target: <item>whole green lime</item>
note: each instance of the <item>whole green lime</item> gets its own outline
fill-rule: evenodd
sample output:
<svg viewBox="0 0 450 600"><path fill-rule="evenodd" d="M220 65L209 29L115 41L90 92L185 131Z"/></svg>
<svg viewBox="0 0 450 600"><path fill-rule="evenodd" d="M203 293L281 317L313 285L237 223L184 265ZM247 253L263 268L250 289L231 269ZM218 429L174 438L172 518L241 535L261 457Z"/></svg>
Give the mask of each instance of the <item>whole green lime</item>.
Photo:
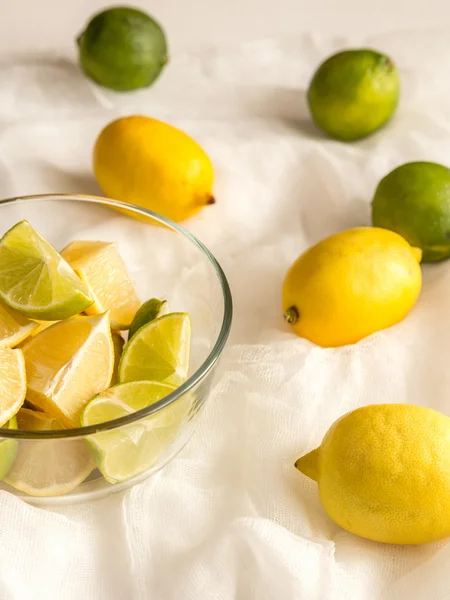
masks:
<svg viewBox="0 0 450 600"><path fill-rule="evenodd" d="M450 256L450 169L442 165L431 162L410 162L395 169L382 179L378 185L372 203L372 222L374 226L389 229L401 235L412 245L421 248L423 252L423 261L428 262L440 261Z"/></svg>
<svg viewBox="0 0 450 600"><path fill-rule="evenodd" d="M77 39L81 67L87 75L100 85L118 91L128 91L150 86L158 77L168 60L168 53L165 35L160 25L147 14L139 10L127 7L116 7L104 11L94 16Z"/></svg>
<svg viewBox="0 0 450 600"><path fill-rule="evenodd" d="M308 101L311 114L315 124L331 137L344 141L350 141L363 138L374 132L389 120L395 111L399 97L399 77L396 67L389 57L376 51L367 49L341 51L327 59L316 71L308 88Z"/></svg>

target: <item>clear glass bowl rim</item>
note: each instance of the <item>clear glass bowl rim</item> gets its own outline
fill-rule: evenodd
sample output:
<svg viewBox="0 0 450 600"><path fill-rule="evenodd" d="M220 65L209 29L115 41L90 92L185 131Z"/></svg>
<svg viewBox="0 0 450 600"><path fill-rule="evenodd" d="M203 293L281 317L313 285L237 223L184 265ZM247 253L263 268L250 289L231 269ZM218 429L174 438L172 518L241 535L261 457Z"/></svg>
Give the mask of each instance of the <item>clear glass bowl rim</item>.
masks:
<svg viewBox="0 0 450 600"><path fill-rule="evenodd" d="M231 290L226 277L220 265L214 256L202 242L182 226L152 211L134 205L111 199L90 195L57 193L22 196L0 199L0 205L38 201L74 201L126 209L131 212L151 218L163 224L172 230L182 235L202 252L211 265L216 274L223 293L224 311L222 322L219 333L212 349L200 367L190 376L186 382L170 394L150 406L120 418L91 426L60 430L42 431L13 430L0 427L0 438L31 439L50 439L83 437L97 433L114 429L137 422L151 415L168 406L197 386L213 368L220 356L228 338L231 326L233 309Z"/></svg>

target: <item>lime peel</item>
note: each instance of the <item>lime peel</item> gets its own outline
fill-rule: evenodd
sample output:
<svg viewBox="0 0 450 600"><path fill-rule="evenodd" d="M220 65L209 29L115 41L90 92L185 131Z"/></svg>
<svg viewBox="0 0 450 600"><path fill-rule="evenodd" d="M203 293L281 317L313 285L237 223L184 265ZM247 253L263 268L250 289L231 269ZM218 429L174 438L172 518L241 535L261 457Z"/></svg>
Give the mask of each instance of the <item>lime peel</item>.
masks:
<svg viewBox="0 0 450 600"><path fill-rule="evenodd" d="M139 329L148 323L163 315L168 314L168 304L166 300L160 300L156 298L152 298L141 305L139 309L136 313L129 329L128 339L130 340Z"/></svg>
<svg viewBox="0 0 450 600"><path fill-rule="evenodd" d="M191 322L188 313L171 313L158 318L143 326L138 331L125 346L119 366L119 382L125 382L143 380L149 380L158 381L180 385L186 380L189 367L190 344L191 336Z"/></svg>
<svg viewBox="0 0 450 600"><path fill-rule="evenodd" d="M0 298L9 306L27 317L43 320L56 320L65 319L82 312L92 304L87 288L68 264L52 246L37 233L27 221L23 220L8 230L0 240Z"/></svg>
<svg viewBox="0 0 450 600"><path fill-rule="evenodd" d="M187 411L186 402L177 403L161 409L156 413L137 422L114 430L97 433L88 438L97 466L107 481L115 483L130 479L150 469L175 438ZM176 390L175 386L163 383L147 381L140 381L119 384L94 397L85 407L81 416L82 426L94 425L130 414L156 402Z"/></svg>

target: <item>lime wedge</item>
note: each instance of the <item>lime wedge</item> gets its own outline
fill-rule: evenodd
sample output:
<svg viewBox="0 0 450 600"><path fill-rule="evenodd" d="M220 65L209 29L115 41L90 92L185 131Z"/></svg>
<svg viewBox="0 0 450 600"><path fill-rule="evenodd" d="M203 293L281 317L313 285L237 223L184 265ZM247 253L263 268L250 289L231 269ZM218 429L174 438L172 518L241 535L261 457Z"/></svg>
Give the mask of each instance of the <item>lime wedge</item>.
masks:
<svg viewBox="0 0 450 600"><path fill-rule="evenodd" d="M138 330L143 326L159 317L168 313L168 304L166 300L161 300L153 298L144 303L135 314L128 333L128 339L130 340Z"/></svg>
<svg viewBox="0 0 450 600"><path fill-rule="evenodd" d="M69 263L86 285L94 302L86 311L87 314L98 314L110 311L111 328L120 330L129 328L133 318L140 305L140 301L133 282L115 244L109 242L93 241L73 241L61 253L62 257Z"/></svg>
<svg viewBox="0 0 450 600"><path fill-rule="evenodd" d="M13 349L5 348L0 350L0 425L8 422L18 411L25 400L26 388L26 375L24 358L21 349Z"/></svg>
<svg viewBox="0 0 450 600"><path fill-rule="evenodd" d="M7 305L28 317L45 320L58 320L67 318L83 311L92 304L87 288L73 270L54 248L39 235L27 221L21 221L4 234L0 241L0 297Z"/></svg>
<svg viewBox="0 0 450 600"><path fill-rule="evenodd" d="M3 480L10 470L12 466L17 455L18 449L18 441L14 439L4 439L0 441L0 480ZM17 419L15 415L5 426L6 429L17 429Z"/></svg>
<svg viewBox="0 0 450 600"><path fill-rule="evenodd" d="M153 466L161 455L174 440L187 413L187 403L184 397L175 403L140 421L113 431L108 431L92 435L87 439L93 449L96 465L108 482L113 483L124 481L144 472ZM156 402L176 389L173 385L148 381L140 381L116 385L93 398L85 407L81 416L81 422L83 426L93 425L131 414Z"/></svg>
<svg viewBox="0 0 450 600"><path fill-rule="evenodd" d="M109 323L108 313L97 316L80 316L59 322L46 329L25 343L22 348L25 360L27 376L27 400L35 407L49 414L68 426L78 426L81 409L93 396L109 387L113 371L114 361L114 352Z"/></svg>
<svg viewBox="0 0 450 600"><path fill-rule="evenodd" d="M89 449L83 439L62 439L19 440L17 456L11 469L4 479L6 483L21 491L33 496L49 496L65 494L75 488L90 474L94 467ZM31 431L56 430L63 429L63 425L58 420L43 413L21 408L17 416L19 429Z"/></svg>
<svg viewBox="0 0 450 600"><path fill-rule="evenodd" d="M142 327L138 331L125 346L119 366L119 381L123 383L131 381L156 381L179 385L185 381L187 377L189 366L191 331L191 322L188 313L171 313L155 320Z"/></svg>

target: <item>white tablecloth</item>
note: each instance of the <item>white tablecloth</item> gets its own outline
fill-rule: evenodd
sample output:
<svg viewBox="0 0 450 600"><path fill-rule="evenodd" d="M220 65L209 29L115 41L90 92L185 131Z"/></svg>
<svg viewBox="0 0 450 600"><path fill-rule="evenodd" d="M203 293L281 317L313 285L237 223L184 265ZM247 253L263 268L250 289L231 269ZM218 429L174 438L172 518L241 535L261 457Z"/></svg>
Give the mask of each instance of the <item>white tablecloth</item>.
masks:
<svg viewBox="0 0 450 600"><path fill-rule="evenodd" d="M362 35L391 31L420 28L446 27L450 26L450 8L447 0L429 0L425 3L402 0L378 0L374 2L361 2L357 0L339 0L339 2L327 0L282 0L234 0L227 2L220 0L172 0L165 2L158 0L137 0L131 4L148 12L163 24L168 36L172 56L185 48L205 43L237 43L269 37L299 36L301 32L319 31L327 34ZM38 0L14 0L14 2L3 2L0 8L0 16L5 24L0 37L0 56L14 52L33 52L61 48L73 50L74 38L92 15L115 3L102 0Z"/></svg>
<svg viewBox="0 0 450 600"><path fill-rule="evenodd" d="M188 225L214 251L230 279L235 301L235 323L214 391L193 439L177 458L152 479L126 493L90 504L52 510L34 508L4 492L0 493L0 600L180 600L450 600L448 565L450 549L446 542L422 547L389 547L358 539L335 526L320 506L316 485L293 469L294 459L318 444L332 421L354 407L376 402L409 402L432 406L450 415L448 353L450 342L450 321L448 317L449 263L424 268L424 290L415 311L401 324L350 347L325 351L289 334L280 315L280 287L288 265L311 243L346 227L369 223L369 203L378 180L394 167L409 160L426 159L450 164L450 58L446 31L423 34L399 34L367 40L366 44L390 53L400 68L403 92L399 113L389 127L365 141L345 145L322 138L309 123L304 91L313 70L326 55L349 44L349 40L310 37L217 48L174 56L162 79L152 89L132 95L115 95L93 88L66 56L39 57L0 66L0 196L55 191L99 193L90 170L90 149L101 126L119 114L141 112L170 121L198 139L213 158L217 170L216 203Z"/></svg>

